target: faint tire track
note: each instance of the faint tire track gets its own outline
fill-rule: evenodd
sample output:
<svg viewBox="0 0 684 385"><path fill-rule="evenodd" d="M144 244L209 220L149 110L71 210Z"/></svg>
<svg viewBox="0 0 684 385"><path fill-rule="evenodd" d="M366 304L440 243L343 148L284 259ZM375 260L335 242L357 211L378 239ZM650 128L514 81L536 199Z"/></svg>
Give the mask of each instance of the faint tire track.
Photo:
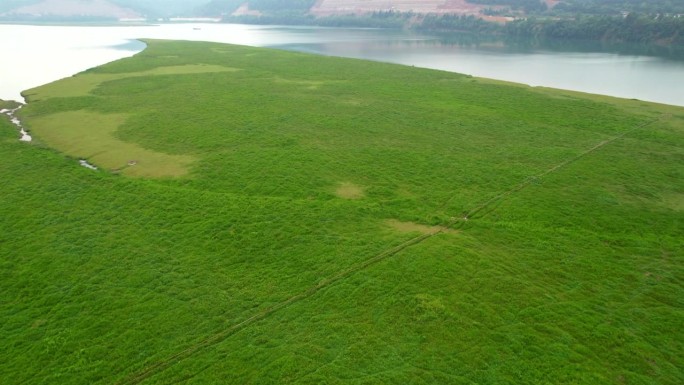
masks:
<svg viewBox="0 0 684 385"><path fill-rule="evenodd" d="M435 231L417 236L337 273L331 277L323 279L310 288L283 301L262 310L248 318L216 333L160 361L149 365L116 383L118 385L128 385L137 384L206 348L217 344L234 334L282 309L302 300L312 296L321 290L357 272L399 253L405 249L429 239L448 230L458 230L466 223L468 219L495 203L523 189L532 183L618 140L630 133L658 122L667 116L664 115L636 126L601 142L574 157L564 161L541 173L527 178L522 182L507 190L492 197L469 211L461 218L455 217L445 222ZM188 380L191 376L183 379Z"/></svg>
<svg viewBox="0 0 684 385"><path fill-rule="evenodd" d="M503 199L523 189L529 185L552 173L573 163L603 147L614 142L630 133L653 124L665 118L665 116L661 116L661 117L645 122L621 133L611 138L605 140L599 143L587 150L569 159L564 161L541 173L527 178L524 181L508 190L495 196L484 202L468 212L464 218L467 219L477 214L487 207L491 205L495 202Z"/></svg>

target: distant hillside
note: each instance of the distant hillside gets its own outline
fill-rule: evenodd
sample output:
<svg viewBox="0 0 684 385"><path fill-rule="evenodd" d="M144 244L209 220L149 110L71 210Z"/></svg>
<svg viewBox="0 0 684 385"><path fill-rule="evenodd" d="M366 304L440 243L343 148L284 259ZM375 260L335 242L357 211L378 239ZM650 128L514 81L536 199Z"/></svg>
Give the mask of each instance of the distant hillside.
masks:
<svg viewBox="0 0 684 385"><path fill-rule="evenodd" d="M137 10L150 17L156 18L157 17L184 16L188 16L194 14L195 9L208 3L210 0L111 0L112 2L129 8Z"/></svg>
<svg viewBox="0 0 684 385"><path fill-rule="evenodd" d="M684 3L670 0L653 0L646 2L639 0L248 0L33 0L0 0L0 19L47 19L51 18L74 19L102 18L113 19L145 17L153 19L177 16L211 16L248 17L244 20L229 20L236 21L267 23L276 22L307 23L304 18L317 19L329 17L350 19L381 13L424 15L444 15L473 16L485 20L502 22L532 16L574 17L574 15L622 15L632 12L643 14L684 14ZM358 24L360 20L352 21L347 19L346 23ZM396 21L397 26L403 23Z"/></svg>
<svg viewBox="0 0 684 385"><path fill-rule="evenodd" d="M557 12L561 12L579 14L602 15L607 15L632 12L653 14L658 13L663 14L684 14L684 1L680 0L650 0L646 1L642 0L561 0L553 10Z"/></svg>
<svg viewBox="0 0 684 385"><path fill-rule="evenodd" d="M0 15L7 18L26 19L113 19L141 18L142 14L132 9L123 7L106 0L45 0L38 2L34 2L11 9Z"/></svg>
<svg viewBox="0 0 684 385"><path fill-rule="evenodd" d="M459 14L472 15L479 14L483 10L493 6L473 3L463 0L253 0L249 1L239 0L212 0L202 8L204 12L230 14L239 9L247 8L255 11L267 13L301 11L318 17L335 15L364 14L376 12L410 12L422 14L432 13L443 14Z"/></svg>
<svg viewBox="0 0 684 385"><path fill-rule="evenodd" d="M420 13L448 13L477 14L487 6L469 3L465 0L396 0L392 1L376 0L319 0L311 10L311 14L320 15L347 14L352 13L356 14L383 11L409 12Z"/></svg>
<svg viewBox="0 0 684 385"><path fill-rule="evenodd" d="M335 27L401 28L466 33L541 41L545 39L584 40L609 42L651 44L666 46L684 46L684 2L679 3L668 0L653 0L647 3L634 0L364 0L236 0L213 0L197 11L205 16L222 16L225 22L234 23L283 25L313 25Z"/></svg>
<svg viewBox="0 0 684 385"><path fill-rule="evenodd" d="M663 46L684 46L684 1L656 0L645 2L638 0L248 0L0 0L0 21L46 21L71 22L131 19L157 20L162 18L190 16L221 17L224 22L234 23L284 25L314 25L332 27L358 27L418 29L446 32L457 32L540 41L546 39L585 40L624 43L656 44Z"/></svg>
<svg viewBox="0 0 684 385"><path fill-rule="evenodd" d="M640 0L249 0L211 0L199 8L202 13L214 15L229 15L238 10L248 9L258 13L267 14L300 12L318 17L348 15L360 15L381 12L392 12L422 14L441 14L485 16L503 15L520 17L530 15L553 14L614 15L626 12L651 13L684 13L684 2L668 0L651 0L647 2Z"/></svg>
<svg viewBox="0 0 684 385"><path fill-rule="evenodd" d="M114 20L134 18L154 18L185 15L190 15L199 6L206 4L208 0L1 0L0 5L0 18L7 20L76 20L109 19Z"/></svg>

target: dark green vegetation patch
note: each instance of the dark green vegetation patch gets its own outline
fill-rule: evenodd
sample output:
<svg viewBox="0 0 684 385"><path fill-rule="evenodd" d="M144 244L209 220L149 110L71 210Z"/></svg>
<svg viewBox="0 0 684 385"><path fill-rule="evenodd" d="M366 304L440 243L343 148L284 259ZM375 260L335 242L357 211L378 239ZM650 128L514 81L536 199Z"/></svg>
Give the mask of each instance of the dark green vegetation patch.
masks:
<svg viewBox="0 0 684 385"><path fill-rule="evenodd" d="M482 80L450 73L385 64L216 44L155 41L141 54L29 92L21 119L34 134L35 144L19 143L13 125L0 119L0 379L7 384L187 383L200 384L407 384L534 383L679 384L684 382L684 279L682 235L684 231L684 109ZM72 133L103 135L92 116L116 117L104 131L115 148L137 148L168 156L167 162L192 158L184 174L129 177L124 169L92 171L78 166L74 155L97 160L97 152L67 155L75 141L85 153L90 145ZM146 167L142 161L125 167Z"/></svg>

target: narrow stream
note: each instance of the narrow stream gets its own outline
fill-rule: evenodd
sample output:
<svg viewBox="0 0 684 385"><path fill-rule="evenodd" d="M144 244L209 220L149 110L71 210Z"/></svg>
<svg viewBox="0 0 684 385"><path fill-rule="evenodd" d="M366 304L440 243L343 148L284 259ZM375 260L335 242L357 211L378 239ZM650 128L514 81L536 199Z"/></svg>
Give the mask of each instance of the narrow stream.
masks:
<svg viewBox="0 0 684 385"><path fill-rule="evenodd" d="M11 122L19 128L20 138L19 140L23 142L31 142L32 138L30 134L26 131L22 124L20 119L16 116L16 112L20 110L24 105L22 104L17 107L13 109L1 109L0 113L8 116ZM90 163L84 159L79 159L79 164L82 166L92 170L97 170L98 168Z"/></svg>
<svg viewBox="0 0 684 385"><path fill-rule="evenodd" d="M0 110L0 114L4 114L8 116L11 122L19 128L19 132L21 136L19 140L25 142L31 142L33 137L26 131L18 117L15 116L16 112L22 108L23 104L13 109L4 109Z"/></svg>
<svg viewBox="0 0 684 385"><path fill-rule="evenodd" d="M99 169L95 166L89 163L87 160L83 159L79 159L79 164L82 166L92 170L96 170Z"/></svg>

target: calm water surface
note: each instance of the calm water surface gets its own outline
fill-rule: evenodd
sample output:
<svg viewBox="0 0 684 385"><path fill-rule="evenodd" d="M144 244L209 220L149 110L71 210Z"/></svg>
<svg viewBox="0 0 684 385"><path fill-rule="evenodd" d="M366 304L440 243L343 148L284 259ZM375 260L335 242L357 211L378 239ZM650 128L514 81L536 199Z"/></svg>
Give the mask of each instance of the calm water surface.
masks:
<svg viewBox="0 0 684 385"><path fill-rule="evenodd" d="M3 40L3 58L0 62L0 99L21 100L21 91L78 73L89 68L132 55L144 49L144 45L134 39L145 38L208 41L277 48L328 55L358 58L431 68L521 83L659 102L684 106L684 60L680 60L636 54L584 52L580 49L563 51L514 48L501 44L482 44L470 45L442 37L398 31L367 29L344 29L237 25L227 24L163 24L156 26L112 26L108 27L0 25L0 36L10 37Z"/></svg>

